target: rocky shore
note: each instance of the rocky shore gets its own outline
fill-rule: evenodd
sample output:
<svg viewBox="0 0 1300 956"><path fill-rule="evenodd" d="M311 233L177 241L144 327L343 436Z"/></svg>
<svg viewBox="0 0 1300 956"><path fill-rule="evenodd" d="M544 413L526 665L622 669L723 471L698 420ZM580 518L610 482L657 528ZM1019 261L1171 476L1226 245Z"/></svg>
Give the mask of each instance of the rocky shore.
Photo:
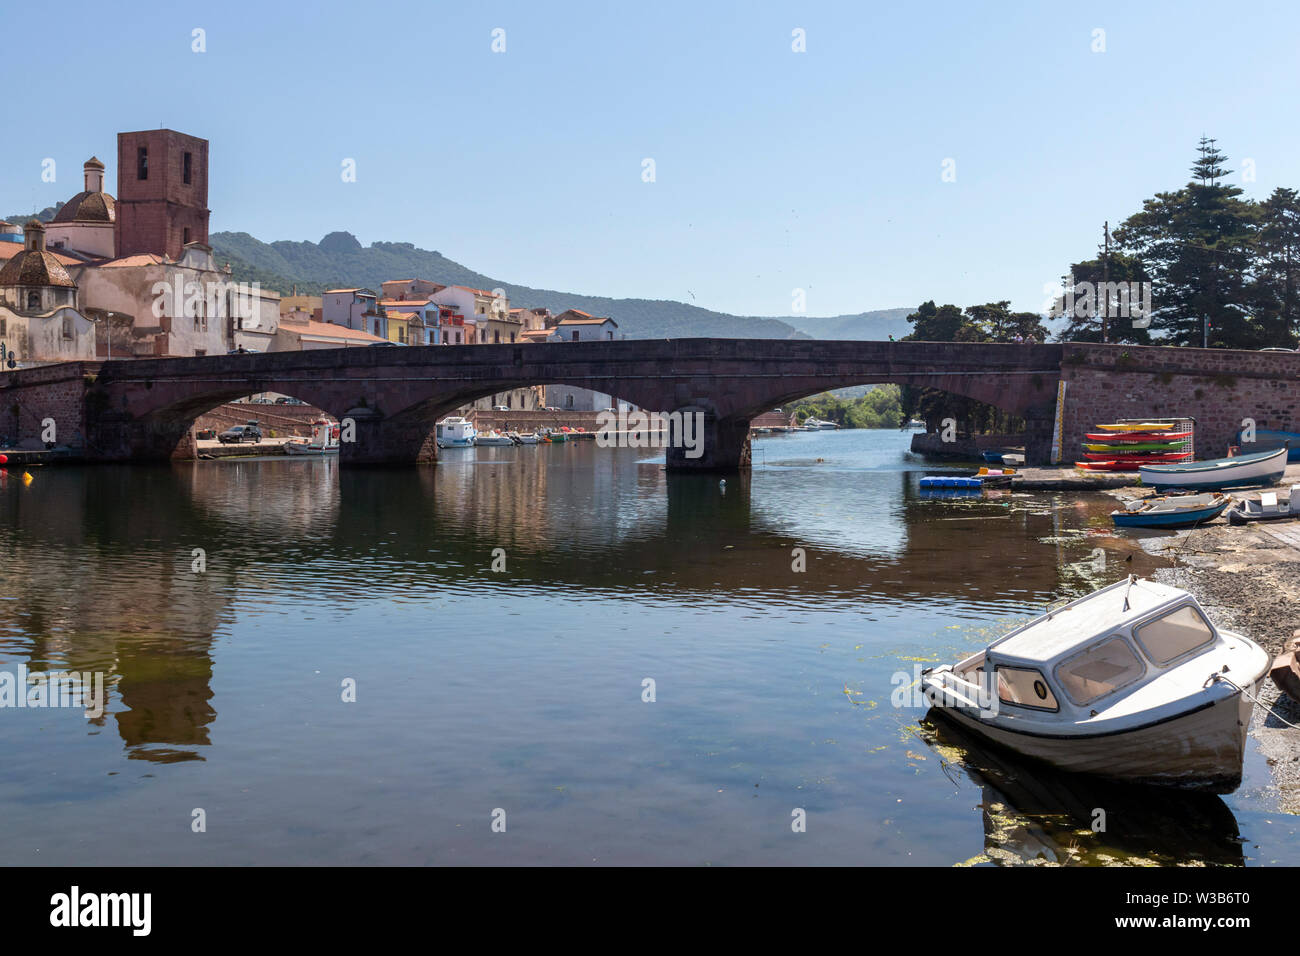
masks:
<svg viewBox="0 0 1300 956"><path fill-rule="evenodd" d="M1210 525L1141 541L1145 551L1173 560L1172 566L1155 572L1156 579L1192 592L1220 626L1248 635L1275 657L1300 625L1300 550L1272 532L1300 540L1300 519L1233 527L1222 518ZM1268 707L1256 707L1251 729L1270 765L1278 792L1280 809L1300 814L1300 730L1287 727L1278 717L1300 725L1300 706L1267 680L1259 697ZM1117 489L1109 493L1122 500L1149 495L1149 489Z"/></svg>

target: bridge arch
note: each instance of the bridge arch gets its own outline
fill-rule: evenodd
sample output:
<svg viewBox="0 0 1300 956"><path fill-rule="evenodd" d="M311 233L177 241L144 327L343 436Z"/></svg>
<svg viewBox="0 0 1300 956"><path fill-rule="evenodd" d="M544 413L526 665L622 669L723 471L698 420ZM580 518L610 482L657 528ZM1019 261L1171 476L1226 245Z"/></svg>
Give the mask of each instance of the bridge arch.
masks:
<svg viewBox="0 0 1300 956"><path fill-rule="evenodd" d="M689 460L670 447L667 464L674 470L733 470L747 464L749 419L790 399L859 383L896 383L932 387L982 401L1025 417L1031 426L1026 451L1031 460L1050 443L1050 422L1061 365L1061 346L973 343L859 342L723 339L679 339L571 343L363 348L100 363L96 381L86 396L88 433L105 458L171 457L192 420L209 407L252 392L275 391L301 398L339 419L354 418L357 440L342 449L343 464L404 463L435 460L434 423L449 412L487 395L537 384L567 384L609 394L654 411L700 410L704 416L704 456Z"/></svg>

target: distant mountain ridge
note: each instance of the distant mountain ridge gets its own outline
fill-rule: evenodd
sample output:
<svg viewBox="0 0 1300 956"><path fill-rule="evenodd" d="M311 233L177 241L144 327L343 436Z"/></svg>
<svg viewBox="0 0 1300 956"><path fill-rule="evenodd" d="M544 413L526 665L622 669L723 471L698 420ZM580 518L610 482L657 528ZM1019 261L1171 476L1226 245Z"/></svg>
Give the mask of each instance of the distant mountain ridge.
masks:
<svg viewBox="0 0 1300 956"><path fill-rule="evenodd" d="M331 287L364 287L379 291L382 282L390 279L423 278L449 285L505 290L513 306L546 307L557 313L574 308L596 315L613 317L628 338L655 338L701 336L744 338L818 338L885 339L891 334L897 338L911 331L905 317L914 309L898 308L831 317L790 317L735 316L675 301L597 296L528 287L486 276L443 256L440 252L420 249L405 242L374 242L367 248L348 232L332 232L318 243L287 241L263 242L245 232L219 232L209 238L218 262L230 261L234 279L259 282L263 288L288 294L296 284L299 294L317 295Z"/></svg>

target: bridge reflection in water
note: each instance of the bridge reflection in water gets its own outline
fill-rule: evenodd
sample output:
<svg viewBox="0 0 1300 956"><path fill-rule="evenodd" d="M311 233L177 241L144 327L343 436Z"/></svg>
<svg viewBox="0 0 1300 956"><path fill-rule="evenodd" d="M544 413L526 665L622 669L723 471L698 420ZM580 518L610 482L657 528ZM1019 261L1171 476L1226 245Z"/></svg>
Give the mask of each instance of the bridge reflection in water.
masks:
<svg viewBox="0 0 1300 956"><path fill-rule="evenodd" d="M1032 502L1005 496L978 502L924 500L915 489L916 475L899 470L856 470L831 457L814 469L778 451L808 447L796 440L768 447L775 464L744 478L670 474L633 452L577 445L471 450L432 469L341 469L336 462L278 459L40 471L36 483L0 492L0 587L9 599L0 626L0 659L29 666L105 671L113 693L99 726L115 728L128 759L161 765L238 759L277 740L294 741L346 762L375 760L369 736L354 745L344 729L309 745L286 726L262 724L260 705L231 680L259 682L265 669L314 666L291 658L314 639L324 648L349 643L409 655L421 673L438 654L467 654L473 640L449 643L445 635L491 628L496 673L523 681L541 646L568 630L602 627L634 631L652 608L676 609L673 621L725 610L760 642L844 648L829 672L842 684L866 674L887 698L888 673L923 653L948 658L983 638L966 632L1087 585L1075 566L1089 562L1088 519L1073 502ZM894 735L891 713L860 723L858 710L798 693L826 678L723 655L737 650L698 645L699 663L666 635L664 619L640 638L646 654L670 653L682 668L728 666L781 707L793 690L796 707L839 715L840 734L865 734L831 761L867 766L871 744ZM422 621L440 640L421 644L402 630L358 630L353 615L377 604ZM1204 846L1182 846L1187 855L1231 863L1232 813L1211 808ZM737 733L703 712L688 733L708 751L748 746L711 742L718 734ZM748 718L774 736L799 732L806 715L792 710L783 731L758 703ZM564 647L573 668L598 667L598 642ZM476 716L432 710L435 740ZM512 710L490 687L464 689L481 706ZM549 711L589 719L588 701L565 699ZM1020 806L1015 786L994 781L1000 804ZM1132 854L1151 855L1165 832L1158 828ZM805 550L807 572L791 570L796 547ZM196 547L206 552L206 572L191 570ZM496 548L507 556L504 573L491 570ZM479 674L457 657L451 674ZM772 762L792 744L770 740ZM519 630L505 645L494 635L511 626ZM460 702L455 680L441 691ZM545 740L561 732L534 728Z"/></svg>

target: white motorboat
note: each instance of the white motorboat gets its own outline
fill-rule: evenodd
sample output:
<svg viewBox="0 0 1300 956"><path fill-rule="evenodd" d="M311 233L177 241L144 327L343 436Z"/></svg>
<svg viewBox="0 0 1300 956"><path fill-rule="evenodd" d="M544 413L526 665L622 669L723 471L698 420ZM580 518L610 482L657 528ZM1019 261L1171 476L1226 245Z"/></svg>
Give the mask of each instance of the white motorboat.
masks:
<svg viewBox="0 0 1300 956"><path fill-rule="evenodd" d="M435 440L439 448L467 447L475 445L476 429L472 422L462 417L452 416L441 421L436 424Z"/></svg>
<svg viewBox="0 0 1300 956"><path fill-rule="evenodd" d="M513 439L507 435L493 430L482 433L476 434L474 441L475 446L513 446L515 443Z"/></svg>
<svg viewBox="0 0 1300 956"><path fill-rule="evenodd" d="M511 436L517 443L525 445L532 445L539 444L541 440L538 434L535 432L527 434L511 433Z"/></svg>
<svg viewBox="0 0 1300 956"><path fill-rule="evenodd" d="M818 419L813 416L805 420L804 425L809 428L815 430L832 430L840 428L836 423Z"/></svg>
<svg viewBox="0 0 1300 956"><path fill-rule="evenodd" d="M1254 701L1271 664L1268 653L1248 638L1216 628L1192 595L1180 589L1132 576L1045 614L1016 629L961 662L922 671L922 689L937 713L1001 746L1062 769L1126 781L1227 793L1240 785L1246 736Z"/></svg>
<svg viewBox="0 0 1300 956"><path fill-rule="evenodd" d="M310 439L298 439L285 442L283 446L285 453L291 455L326 455L339 453L340 425L324 420L320 420L312 423L312 433Z"/></svg>

